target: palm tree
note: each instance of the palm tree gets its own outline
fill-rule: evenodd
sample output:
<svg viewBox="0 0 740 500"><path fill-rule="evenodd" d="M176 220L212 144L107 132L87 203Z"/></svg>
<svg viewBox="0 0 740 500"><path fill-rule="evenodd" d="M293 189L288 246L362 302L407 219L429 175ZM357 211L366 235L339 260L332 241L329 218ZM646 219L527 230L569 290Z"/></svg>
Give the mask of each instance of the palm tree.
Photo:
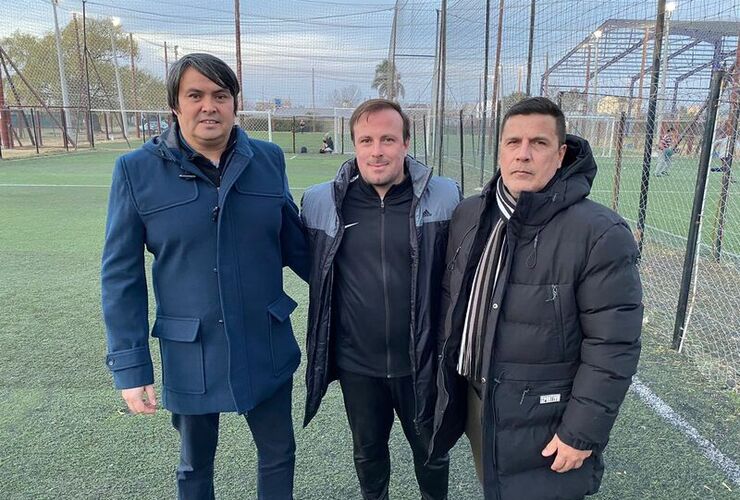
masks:
<svg viewBox="0 0 740 500"><path fill-rule="evenodd" d="M387 98L392 100L405 96L405 90L400 80L401 75L397 70L394 64L387 59L385 59L375 67L375 76L372 84L372 88L377 89L379 97Z"/></svg>

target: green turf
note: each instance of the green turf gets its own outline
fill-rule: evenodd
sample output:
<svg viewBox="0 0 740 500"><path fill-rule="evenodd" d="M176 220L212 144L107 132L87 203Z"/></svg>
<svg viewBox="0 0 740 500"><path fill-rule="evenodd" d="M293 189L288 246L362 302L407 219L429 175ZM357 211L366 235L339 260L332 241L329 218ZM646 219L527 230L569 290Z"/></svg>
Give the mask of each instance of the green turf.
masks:
<svg viewBox="0 0 740 500"><path fill-rule="evenodd" d="M99 266L108 189L104 187L38 187L0 186L0 347L0 444L0 494L1 498L36 499L55 498L158 499L174 497L174 469L177 459L177 439L165 410L152 417L128 416L104 365L105 344L99 304ZM599 499L674 499L738 498L737 488L700 453L693 443L665 423L634 396L630 394L618 420L606 456L608 467ZM686 359L668 350L662 335L648 328L639 377L728 455L738 461L740 453L740 401L729 392L706 383ZM302 365L295 376L294 411L297 441L296 499L339 499L360 498L352 463L351 442L338 386L332 385L317 417L306 430L300 428L305 396ZM107 186L116 150L0 162L0 184L51 184ZM255 451L245 423L239 416L224 415L217 464L216 489L220 499L255 497ZM336 156L286 154L291 186L301 188L331 178L344 157ZM410 453L397 425L391 441L393 463L392 498L418 499ZM463 440L452 452L450 499L480 499L467 443ZM307 287L290 272L286 272L286 291L300 303L292 319L301 346L305 344ZM302 191L294 188L297 199Z"/></svg>

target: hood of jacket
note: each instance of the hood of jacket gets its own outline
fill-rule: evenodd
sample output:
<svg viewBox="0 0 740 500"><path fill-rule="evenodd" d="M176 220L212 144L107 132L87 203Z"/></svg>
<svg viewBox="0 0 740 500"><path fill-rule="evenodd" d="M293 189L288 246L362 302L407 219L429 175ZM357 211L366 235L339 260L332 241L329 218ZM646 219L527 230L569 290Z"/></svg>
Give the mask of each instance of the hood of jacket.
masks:
<svg viewBox="0 0 740 500"><path fill-rule="evenodd" d="M178 126L175 124L166 130L160 135L153 137L142 146L145 151L165 159L173 161L180 161L183 157L183 153L177 136ZM245 131L236 126L237 130L236 144L234 151L250 158L254 155L249 145L249 139Z"/></svg>

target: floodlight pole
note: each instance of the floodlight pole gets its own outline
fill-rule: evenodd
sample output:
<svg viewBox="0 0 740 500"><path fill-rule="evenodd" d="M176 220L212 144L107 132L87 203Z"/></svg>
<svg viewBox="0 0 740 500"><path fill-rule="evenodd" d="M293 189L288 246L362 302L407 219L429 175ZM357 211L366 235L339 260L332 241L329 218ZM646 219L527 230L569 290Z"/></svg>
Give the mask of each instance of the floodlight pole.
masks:
<svg viewBox="0 0 740 500"><path fill-rule="evenodd" d="M484 171L486 152L486 137L488 97L488 70L490 31L490 0L486 0L485 34L484 57L484 65L482 91L482 112L481 127L480 150L480 179L479 186L482 187L484 183ZM473 131L471 127L471 135Z"/></svg>
<svg viewBox="0 0 740 500"><path fill-rule="evenodd" d="M528 48L527 70L526 83L526 93L527 97L531 96L531 78L532 70L533 50L535 26L536 0L531 0L530 9L529 43Z"/></svg>
<svg viewBox="0 0 740 500"><path fill-rule="evenodd" d="M244 110L244 96L245 94L243 85L242 68L241 41L240 0L234 0L235 31L236 66L239 85L241 90L239 99L238 100L238 110Z"/></svg>
<svg viewBox="0 0 740 500"><path fill-rule="evenodd" d="M92 148L95 148L94 136L94 132L92 120L92 109L89 72L89 54L87 44L86 19L86 0L82 0L83 12L82 10L83 24L83 44L84 66L86 90L87 102L87 116L89 141Z"/></svg>
<svg viewBox="0 0 740 500"><path fill-rule="evenodd" d="M389 47L388 61L389 65L389 73L388 77L389 79L387 89L387 96L389 100L397 100L396 77L396 69L395 65L396 59L397 22L398 16L398 0L397 0L394 9L394 15L392 23L391 36Z"/></svg>
<svg viewBox="0 0 740 500"><path fill-rule="evenodd" d="M131 73L131 86L133 105L136 110L140 109L137 91L137 76L135 62L134 51L133 34L129 32L130 59ZM141 126L140 114L138 110L135 114L135 124L137 137L141 137L141 131L140 124Z"/></svg>
<svg viewBox="0 0 740 500"><path fill-rule="evenodd" d="M497 35L496 53L495 57L493 86L492 97L492 103L499 101L501 72L500 69L503 26L504 8L504 0L499 0ZM493 135L497 120L499 119L498 114L500 111L500 107L495 106L491 116L492 122L489 131L489 143L494 144L494 140L498 141L498 138L494 139ZM497 159L494 154L494 163Z"/></svg>
<svg viewBox="0 0 740 500"><path fill-rule="evenodd" d="M122 132L125 140L128 141L128 135L124 101L117 55L117 48L116 46L113 32L116 26L112 20L111 25L110 37L112 54L112 60L114 67L120 111Z"/></svg>
<svg viewBox="0 0 740 500"><path fill-rule="evenodd" d="M665 49L665 56L662 61L663 66L661 72L662 77L660 81L661 83L659 95L660 95L660 99L657 118L658 126L658 133L662 134L662 123L664 119L666 106L665 104L666 96L665 96L668 74L668 64L670 56L669 38L670 36L670 22L672 13L675 7L675 3L670 3L671 8L667 8L665 15L665 33L664 37Z"/></svg>
<svg viewBox="0 0 740 500"><path fill-rule="evenodd" d="M447 21L447 0L442 0L440 16L440 56L439 71L440 75L438 84L439 86L438 95L439 101L437 115L438 113L438 140L436 144L437 148L437 159L438 175L442 175L444 123L446 83L446 43Z"/></svg>
<svg viewBox="0 0 740 500"><path fill-rule="evenodd" d="M58 21L57 10L58 0L52 0L53 14L55 30L55 39L57 52L57 56L60 75L60 83L62 95L62 104L66 112L69 107L69 98L62 44ZM65 112L65 126L69 129L71 125L69 117Z"/></svg>
<svg viewBox="0 0 740 500"><path fill-rule="evenodd" d="M638 253L640 259L642 256L649 187L650 170L653 144L658 93L658 84L660 76L661 57L665 16L665 0L658 0L652 70L651 75L649 99L643 155L643 160L639 200L638 217L635 237L638 245Z"/></svg>

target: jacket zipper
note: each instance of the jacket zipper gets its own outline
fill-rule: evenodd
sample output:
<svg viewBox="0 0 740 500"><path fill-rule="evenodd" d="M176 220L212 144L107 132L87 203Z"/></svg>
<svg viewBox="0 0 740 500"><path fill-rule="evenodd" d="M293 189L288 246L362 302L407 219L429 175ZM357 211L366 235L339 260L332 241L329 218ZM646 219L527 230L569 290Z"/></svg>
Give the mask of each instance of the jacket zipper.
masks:
<svg viewBox="0 0 740 500"><path fill-rule="evenodd" d="M554 311L556 319L556 325L559 337L560 337L561 351L561 360L565 360L565 340L562 316L562 312L561 301L559 291L559 286L556 284L552 284L551 289L552 297L546 301L553 303Z"/></svg>
<svg viewBox="0 0 740 500"><path fill-rule="evenodd" d="M450 271L454 269L455 262L460 251L467 237L470 233L472 231L477 227L477 223L470 228L465 233L450 262L447 266L447 270Z"/></svg>
<svg viewBox="0 0 740 500"><path fill-rule="evenodd" d="M385 312L385 334L386 362L387 368L386 377L390 379L391 375L390 335L390 310L388 292L385 246L385 209L384 200L381 199L380 204L381 260L381 268L383 284Z"/></svg>
<svg viewBox="0 0 740 500"><path fill-rule="evenodd" d="M493 383L491 389L487 394L488 398L487 405L489 407L493 417L491 427L491 440L490 438L491 445L490 449L491 455L493 480L495 486L494 491L494 499L499 500L500 498L500 491L498 478L496 452L496 434L498 422L498 417L497 406L494 401L495 395L497 388L502 382L499 378L493 378ZM484 489L486 484L489 481L484 481Z"/></svg>

